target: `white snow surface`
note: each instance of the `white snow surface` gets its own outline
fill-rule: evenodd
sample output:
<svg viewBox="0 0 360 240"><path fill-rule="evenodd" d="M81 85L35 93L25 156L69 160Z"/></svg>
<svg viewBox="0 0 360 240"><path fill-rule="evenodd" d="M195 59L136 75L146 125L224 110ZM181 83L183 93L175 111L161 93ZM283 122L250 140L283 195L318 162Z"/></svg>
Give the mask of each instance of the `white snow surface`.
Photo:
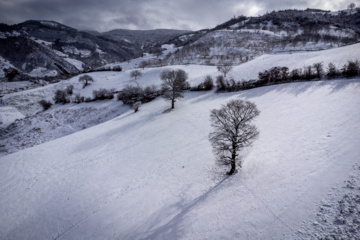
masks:
<svg viewBox="0 0 360 240"><path fill-rule="evenodd" d="M76 67L78 70L82 71L84 70L83 66L84 64L83 62L76 59L70 58L64 58L64 60L65 60Z"/></svg>
<svg viewBox="0 0 360 240"><path fill-rule="evenodd" d="M353 176L359 180L359 172L355 166L359 163L360 149L360 113L357 109L360 103L360 78L293 83L258 88L234 93L188 92L183 99L177 100L174 111L167 111L171 103L161 98L143 105L137 113L119 104L120 111L114 112L109 108L109 116L116 115L114 119L78 132L84 118L97 118L94 114L75 117L87 104L54 106L42 115L64 112L71 116L74 123L62 125L67 122L60 117L54 117L63 128L51 132L51 128L43 128L50 132L45 136L50 140L68 133L73 134L5 156L0 159L0 239L314 239L319 227L318 211L321 207L333 205L343 198L343 183ZM218 107L232 99L246 99L256 103L261 113L255 123L261 134L252 147L244 152L244 164L237 174L228 178L224 176L225 169L216 167L208 135L212 130L209 119L210 110ZM199 84L208 73L213 76L220 75L214 66L185 65L156 68L144 68L142 77L134 81L129 76L130 69L122 72L99 72L90 74L96 81L83 90L77 77L41 88L5 95L4 100L5 104L17 106L24 115L29 116L41 107L35 102L41 99L51 99L55 90L74 84L74 92L80 92L82 96L91 96L93 89L105 88L119 90L129 83L144 86L155 84L160 85L160 73L165 69L183 69L188 72L191 85ZM256 78L258 72L276 66L287 66L291 69L323 61L325 67L330 60L339 67L349 60L355 60L359 55L359 43L348 47L323 51L288 54L266 55L236 67L228 74L237 80ZM101 103L103 108L115 104L113 100Z"/></svg>
<svg viewBox="0 0 360 240"><path fill-rule="evenodd" d="M360 112L356 110L360 103L360 79L285 84L255 89L236 93L218 94L211 92L186 94L185 98L177 102L175 110L168 112L169 102L161 98L143 106L136 115L130 110L107 122L62 138L0 158L0 235L2 239L287 239L305 238L312 231L311 227L304 230L304 224L314 221L320 204L336 186L346 180L359 158ZM246 153L244 167L235 175L227 179L222 173L226 170L214 168L214 159L208 137L210 131L209 110L227 102L232 99L246 99L256 103L261 113L255 123L260 131L260 137ZM335 193L330 198L341 197Z"/></svg>
<svg viewBox="0 0 360 240"><path fill-rule="evenodd" d="M6 107L2 106L1 108L0 106L0 129L6 127L16 120L24 118L25 116L18 111L15 107Z"/></svg>
<svg viewBox="0 0 360 240"><path fill-rule="evenodd" d="M58 74L56 70L50 70L46 68L40 67L38 67L34 69L27 75L34 77L39 77L39 78L47 76L56 76Z"/></svg>

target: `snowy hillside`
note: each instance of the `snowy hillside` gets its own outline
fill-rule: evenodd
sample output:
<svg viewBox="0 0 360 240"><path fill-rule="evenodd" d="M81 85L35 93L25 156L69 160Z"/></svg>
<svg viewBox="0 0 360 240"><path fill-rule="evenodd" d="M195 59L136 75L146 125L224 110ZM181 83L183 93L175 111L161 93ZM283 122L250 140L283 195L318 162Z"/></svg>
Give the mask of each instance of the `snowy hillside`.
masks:
<svg viewBox="0 0 360 240"><path fill-rule="evenodd" d="M123 72L100 72L88 73L96 80L84 89L77 77L38 88L5 95L2 100L6 106L0 107L1 132L0 149L3 155L0 159L0 239L314 239L334 236L345 239L360 238L359 220L360 198L360 124L360 78L298 82L257 88L245 91L228 93L202 92L186 92L184 98L177 101L173 111L169 111L170 102L160 98L142 105L137 113L115 99L76 104L54 105L47 111L38 113L42 109L37 102L41 99L52 100L55 91L73 85L75 94L91 98L92 91L101 88L120 90L127 85L142 86L161 85L159 74L166 69L182 69L189 74L189 82L193 87L203 81L206 75L216 76L220 74L214 66L180 65L140 69L143 75L135 81L129 75L140 59L130 61ZM226 169L216 167L208 135L212 131L209 119L210 111L233 99L244 99L255 102L261 112L255 123L261 134L251 149L245 150L243 167L235 176L225 177ZM322 51L287 54L268 54L233 68L228 75L236 80L249 80L257 77L258 72L276 66L286 66L292 69L319 62L326 66L331 61L339 68L349 61L359 59L360 43L349 46Z"/></svg>
<svg viewBox="0 0 360 240"><path fill-rule="evenodd" d="M78 93L82 96L86 97L92 97L92 92L101 88L120 90L127 85L140 86L149 86L154 84L160 87L160 73L167 69L177 69L181 68L189 74L189 81L192 86L196 86L203 81L206 75L210 75L214 78L220 74L214 66L184 65L167 66L158 68L150 68L140 69L143 75L135 81L130 75L131 70L143 59L148 59L148 55L144 58L136 59L122 65L125 70L122 72L96 72L90 74L96 81L84 89L76 76L68 80L38 88L5 95L3 98L3 102L6 106L15 107L24 115L29 118L24 119L12 117L12 121L18 120L3 133L0 139L0 156L11 153L58 138L95 125L108 120L122 113L122 103L115 99L102 102L72 104L64 106L58 105L54 105L44 113L36 114L42 111L42 107L37 102L42 99L52 101L56 90L63 89L70 85L74 85L74 95ZM330 62L334 63L339 69L350 60L355 61L360 55L360 44L355 44L350 46L322 51L287 54L264 55L249 62L235 67L228 75L237 81L242 80L246 81L257 78L258 72L277 66L287 66L290 70L319 62L322 62L326 66ZM6 117L7 109L0 108L0 116ZM86 117L86 115L96 116L96 119ZM0 128L4 128L5 125L0 123ZM8 119L6 126L10 124Z"/></svg>
<svg viewBox="0 0 360 240"><path fill-rule="evenodd" d="M337 208L336 203L343 198L345 182L352 177L357 190L359 186L359 173L358 164L360 137L360 112L356 110L360 103L360 79L285 84L261 88L235 93L187 93L185 98L177 102L176 109L170 112L164 112L170 104L161 98L146 104L135 114L130 110L107 122L74 134L0 158L0 226L1 239L314 239L315 234L328 234L323 231L317 231L315 227L324 224L316 218L320 208ZM246 154L243 169L228 179L223 174L224 170L215 168L208 135L211 130L209 119L209 110L218 107L231 99L248 99L256 103L261 112L256 124L260 131L260 137ZM336 226L335 216L326 215ZM349 215L346 223L351 224L353 214Z"/></svg>
<svg viewBox="0 0 360 240"><path fill-rule="evenodd" d="M349 12L349 11L332 12L315 9L308 9L306 10L282 10L269 12L261 16L253 17L238 16L211 29L195 32L181 36L170 42L182 47L174 54L170 56L166 56L163 61L169 64L196 64L217 65L228 62L234 65L246 62L264 54L294 51L311 51L327 49L347 45L358 42L360 30L359 26L360 18L360 11Z"/></svg>

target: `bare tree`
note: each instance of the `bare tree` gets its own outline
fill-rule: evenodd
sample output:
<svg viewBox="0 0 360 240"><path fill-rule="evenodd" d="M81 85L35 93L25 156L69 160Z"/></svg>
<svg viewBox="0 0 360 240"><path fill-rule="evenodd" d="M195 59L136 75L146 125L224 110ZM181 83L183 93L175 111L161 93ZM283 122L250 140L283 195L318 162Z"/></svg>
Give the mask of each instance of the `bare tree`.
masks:
<svg viewBox="0 0 360 240"><path fill-rule="evenodd" d="M351 11L356 7L355 3L351 3L348 5L348 9L352 10Z"/></svg>
<svg viewBox="0 0 360 240"><path fill-rule="evenodd" d="M340 75L340 73L336 67L331 61L328 65L327 70L327 77L329 78L333 78Z"/></svg>
<svg viewBox="0 0 360 240"><path fill-rule="evenodd" d="M250 124L253 119L258 116L260 112L257 108L255 104L249 101L239 100L232 100L225 105L224 105L219 109L212 109L210 115L211 125L215 130L209 134L209 139L213 147L213 151L217 158L217 163L220 165L231 166L230 171L226 174L231 175L235 172L237 164L241 169L242 161L238 153L245 148L251 145L258 136L259 132L255 126Z"/></svg>
<svg viewBox="0 0 360 240"><path fill-rule="evenodd" d="M145 67L149 65L150 64L146 61L144 60L139 63L139 67L143 69L143 71Z"/></svg>
<svg viewBox="0 0 360 240"><path fill-rule="evenodd" d="M135 79L136 81L137 78L142 76L142 72L138 70L134 70L130 72L130 77Z"/></svg>
<svg viewBox="0 0 360 240"><path fill-rule="evenodd" d="M90 82L94 82L94 80L91 76L87 75L83 75L79 77L79 82L82 82L83 84L83 88L84 88L89 85L90 85Z"/></svg>
<svg viewBox="0 0 360 240"><path fill-rule="evenodd" d="M232 65L231 67L230 63L226 63L220 66L217 66L217 70L221 72L224 76L225 78L226 76L226 74L232 70Z"/></svg>
<svg viewBox="0 0 360 240"><path fill-rule="evenodd" d="M317 78L318 78L320 79L323 73L323 63L321 62L317 63L314 63L313 66L316 72L316 74Z"/></svg>
<svg viewBox="0 0 360 240"><path fill-rule="evenodd" d="M163 98L167 99L172 101L171 109L174 109L174 105L177 98L182 98L183 96L183 90L184 90L188 87L188 83L186 80L188 79L188 75L184 70L180 69L176 70L165 70L161 73L160 77L163 82L162 83Z"/></svg>

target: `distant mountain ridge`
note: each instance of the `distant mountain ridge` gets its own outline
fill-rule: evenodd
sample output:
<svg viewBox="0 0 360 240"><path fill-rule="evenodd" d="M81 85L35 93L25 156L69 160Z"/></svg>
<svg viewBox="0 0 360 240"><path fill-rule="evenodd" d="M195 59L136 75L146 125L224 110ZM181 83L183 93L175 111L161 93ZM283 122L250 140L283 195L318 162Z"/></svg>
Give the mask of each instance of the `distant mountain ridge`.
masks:
<svg viewBox="0 0 360 240"><path fill-rule="evenodd" d="M229 62L232 64L240 64L266 53L273 53L287 51L309 51L332 48L346 45L358 42L360 38L360 8L352 10L348 10L333 12L316 9L296 10L287 10L275 11L256 17L251 17L241 16L235 17L211 29L207 29L183 35L168 42L182 48L174 54L163 60L162 64L196 64L214 65Z"/></svg>
<svg viewBox="0 0 360 240"><path fill-rule="evenodd" d="M138 58L140 62L144 52L155 53L156 57L147 61L147 66L156 66L184 64L220 65L226 63L234 65L244 63L264 54L269 54L293 51L311 51L338 47L358 42L360 38L360 8L334 12L316 9L275 11L256 17L237 16L211 29L206 29L195 31L164 29L146 30L133 30L117 29L102 33L94 31L80 31L53 21L37 21L31 20L15 25L0 24L0 78L4 76L1 70L10 67L16 68L25 79L29 76L38 77L63 75L67 76L90 70L98 69L105 65L112 63ZM164 44L174 45L173 51L161 55L161 47Z"/></svg>
<svg viewBox="0 0 360 240"><path fill-rule="evenodd" d="M30 76L38 77L68 75L76 74L80 72L97 68L109 63L123 61L140 56L144 50L157 46L183 33L187 33L190 31L172 30L154 30L144 31L116 30L103 34L98 35L92 31L92 33L81 31L53 21L44 21L31 20L11 26L4 24L0 24L0 56L11 64L0 63L1 70L7 66L15 67L19 71L22 78L27 78ZM119 31L125 33L124 37L119 37Z"/></svg>
<svg viewBox="0 0 360 240"><path fill-rule="evenodd" d="M134 30L120 29L116 29L107 32L99 33L95 35L103 38L118 41L127 41L136 45L143 50L146 51L161 44L179 36L184 34L188 34L193 31L185 30L164 29L144 30Z"/></svg>

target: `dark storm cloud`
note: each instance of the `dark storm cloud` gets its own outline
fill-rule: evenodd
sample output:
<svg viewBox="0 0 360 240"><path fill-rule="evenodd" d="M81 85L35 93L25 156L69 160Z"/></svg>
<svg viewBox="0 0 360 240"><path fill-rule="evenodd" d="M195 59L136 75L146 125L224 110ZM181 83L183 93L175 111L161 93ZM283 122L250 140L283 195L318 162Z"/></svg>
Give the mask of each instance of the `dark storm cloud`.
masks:
<svg viewBox="0 0 360 240"><path fill-rule="evenodd" d="M345 9L349 1L345 0L330 1L324 0L299 0L295 1L283 0L268 1L264 0L194 0L113 0L0 0L0 22L11 24L18 23L29 19L44 20L53 20L73 27L79 29L88 29L100 31L105 31L118 28L133 29L149 29L160 28L189 29L196 30L204 28L211 28L229 19L235 15L256 15L265 13L268 11L284 9L292 9L319 8L329 10L334 10Z"/></svg>

